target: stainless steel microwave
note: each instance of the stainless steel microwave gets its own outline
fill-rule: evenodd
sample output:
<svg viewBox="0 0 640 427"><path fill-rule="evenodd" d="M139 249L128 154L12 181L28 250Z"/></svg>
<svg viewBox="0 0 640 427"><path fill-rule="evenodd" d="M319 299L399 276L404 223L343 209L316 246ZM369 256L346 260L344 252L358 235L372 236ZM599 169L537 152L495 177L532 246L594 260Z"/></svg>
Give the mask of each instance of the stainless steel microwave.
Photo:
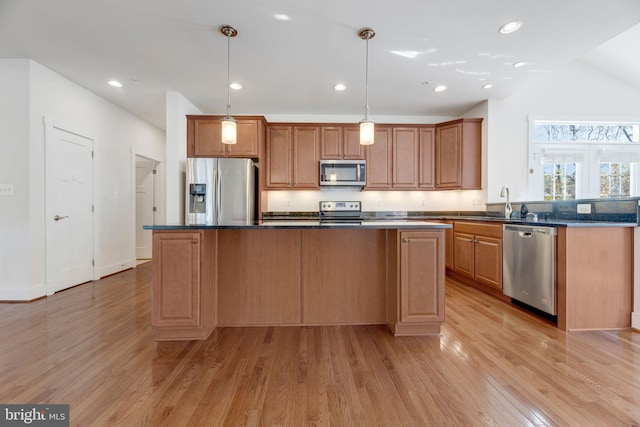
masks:
<svg viewBox="0 0 640 427"><path fill-rule="evenodd" d="M356 187L363 188L366 184L366 160L320 160L320 185L325 188L336 187Z"/></svg>

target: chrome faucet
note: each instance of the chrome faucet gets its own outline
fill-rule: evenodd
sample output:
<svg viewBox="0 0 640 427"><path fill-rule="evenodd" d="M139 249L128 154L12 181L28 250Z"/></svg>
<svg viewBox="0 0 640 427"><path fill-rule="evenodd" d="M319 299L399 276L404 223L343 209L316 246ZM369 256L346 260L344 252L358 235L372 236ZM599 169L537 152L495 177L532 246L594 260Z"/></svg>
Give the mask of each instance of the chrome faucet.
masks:
<svg viewBox="0 0 640 427"><path fill-rule="evenodd" d="M506 197L506 201L504 209L505 218L510 218L513 210L511 205L510 203L509 194L509 190L508 186L504 185L501 190L500 197Z"/></svg>

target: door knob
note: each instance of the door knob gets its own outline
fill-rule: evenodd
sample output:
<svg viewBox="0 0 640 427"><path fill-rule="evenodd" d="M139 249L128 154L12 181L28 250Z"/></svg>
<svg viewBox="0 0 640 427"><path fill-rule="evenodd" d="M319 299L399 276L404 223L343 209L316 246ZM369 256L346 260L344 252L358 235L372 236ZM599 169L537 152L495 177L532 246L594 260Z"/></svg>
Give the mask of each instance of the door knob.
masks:
<svg viewBox="0 0 640 427"><path fill-rule="evenodd" d="M56 221L57 221L64 219L69 217L67 216L63 216L55 215L53 219Z"/></svg>

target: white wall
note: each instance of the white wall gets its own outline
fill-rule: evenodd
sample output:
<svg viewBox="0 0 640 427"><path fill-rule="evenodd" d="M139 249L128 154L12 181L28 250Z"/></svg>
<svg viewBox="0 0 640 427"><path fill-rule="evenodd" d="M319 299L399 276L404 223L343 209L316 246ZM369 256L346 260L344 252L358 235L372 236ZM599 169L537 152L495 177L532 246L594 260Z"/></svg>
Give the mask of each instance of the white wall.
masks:
<svg viewBox="0 0 640 427"><path fill-rule="evenodd" d="M613 79L578 61L574 61L560 70L554 72L532 84L505 100L489 100L490 134L488 161L486 165L488 172L487 193L489 202L500 202L499 193L502 185L509 185L513 201L533 199L528 192L528 121L530 116L551 118L616 119L624 118L640 120L640 90Z"/></svg>
<svg viewBox="0 0 640 427"><path fill-rule="evenodd" d="M27 198L28 202L16 204L12 209L19 209L21 218L10 219L5 227L15 233L20 230L16 239L1 239L0 248L3 264L8 265L0 276L0 299L32 299L44 295L44 255L45 221L44 214L45 144L43 119L77 130L95 140L94 185L95 217L95 275L100 277L135 266L135 221L134 215L135 185L135 153L164 162L165 133L35 62L28 60L19 60L21 68L11 83L24 81L26 89L23 94L13 89L10 93L10 105L18 107L24 105L27 113L15 119L16 127L25 127L24 133L14 130L4 139L5 127L2 127L3 140L0 144L20 144L21 149L11 151L11 162L21 167L10 169L3 181L28 183L28 188L19 188L14 201ZM0 73L9 72L15 67L14 60L0 60ZM28 242L28 246L23 248L19 242Z"/></svg>
<svg viewBox="0 0 640 427"><path fill-rule="evenodd" d="M166 223L171 224L184 224L184 196L183 177L186 167L186 115L198 115L203 113L188 100L177 91L166 91L166 133L167 137L166 150Z"/></svg>
<svg viewBox="0 0 640 427"><path fill-rule="evenodd" d="M29 190L30 186L29 173L29 128L28 124L29 106L29 61L21 59L0 60L0 135L0 184L12 184L14 188L14 196L0 196L0 300L7 299L7 293L17 295L22 299L28 299L29 287L25 285L31 283L29 263L31 245L29 235Z"/></svg>
<svg viewBox="0 0 640 427"><path fill-rule="evenodd" d="M319 191L268 191L268 212L301 212L318 211L320 201L341 200L362 201L362 211L433 211L484 210L482 203L482 190L456 191L379 191L335 190L323 190Z"/></svg>

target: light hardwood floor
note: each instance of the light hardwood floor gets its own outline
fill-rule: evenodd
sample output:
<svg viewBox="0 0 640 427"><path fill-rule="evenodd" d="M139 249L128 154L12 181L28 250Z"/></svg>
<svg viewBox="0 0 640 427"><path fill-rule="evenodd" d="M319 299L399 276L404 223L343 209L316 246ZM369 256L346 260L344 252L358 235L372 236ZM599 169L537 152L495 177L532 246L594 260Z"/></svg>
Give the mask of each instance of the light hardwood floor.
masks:
<svg viewBox="0 0 640 427"><path fill-rule="evenodd" d="M382 326L241 328L220 328L205 342L155 342L150 322L151 262L134 269L65 291L45 299L26 304L0 304L0 403L70 403L71 425L78 426L220 426L224 425L441 426L526 426L640 426L640 334L628 331L566 333L521 309L464 286L447 282L446 321L440 337L394 337Z"/></svg>

